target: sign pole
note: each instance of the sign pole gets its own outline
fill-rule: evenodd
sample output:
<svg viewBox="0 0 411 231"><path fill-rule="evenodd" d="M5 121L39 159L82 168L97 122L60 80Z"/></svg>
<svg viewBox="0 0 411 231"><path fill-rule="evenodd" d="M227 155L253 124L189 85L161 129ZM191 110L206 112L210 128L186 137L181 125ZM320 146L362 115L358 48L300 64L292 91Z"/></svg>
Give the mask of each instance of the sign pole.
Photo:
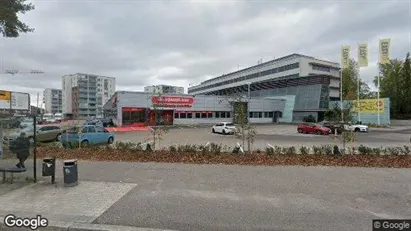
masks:
<svg viewBox="0 0 411 231"><path fill-rule="evenodd" d="M377 81L378 88L377 91L377 107L378 111L377 118L377 124L380 125L380 105L381 107L380 102L380 72L378 69L379 74L378 72Z"/></svg>
<svg viewBox="0 0 411 231"><path fill-rule="evenodd" d="M341 69L340 72L340 100L341 116L341 121L339 122L343 122L344 120L344 114L343 109L344 111L343 100L343 89L342 91L343 85L343 74L342 76L343 69Z"/></svg>

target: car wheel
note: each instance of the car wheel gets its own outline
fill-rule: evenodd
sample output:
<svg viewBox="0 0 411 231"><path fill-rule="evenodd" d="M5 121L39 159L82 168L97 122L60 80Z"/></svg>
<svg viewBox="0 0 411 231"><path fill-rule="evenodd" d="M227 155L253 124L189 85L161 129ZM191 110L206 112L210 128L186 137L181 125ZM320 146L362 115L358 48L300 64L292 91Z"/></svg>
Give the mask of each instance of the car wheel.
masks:
<svg viewBox="0 0 411 231"><path fill-rule="evenodd" d="M355 128L354 132L355 131L356 132L360 132L360 129L359 128Z"/></svg>
<svg viewBox="0 0 411 231"><path fill-rule="evenodd" d="M226 135L226 131L224 129L222 132L223 135Z"/></svg>
<svg viewBox="0 0 411 231"><path fill-rule="evenodd" d="M215 133L215 131L216 130L212 129L212 133Z"/></svg>
<svg viewBox="0 0 411 231"><path fill-rule="evenodd" d="M55 141L61 141L61 134L58 134L56 137Z"/></svg>
<svg viewBox="0 0 411 231"><path fill-rule="evenodd" d="M298 129L298 131L297 129L298 133L303 133L302 129Z"/></svg>
<svg viewBox="0 0 411 231"><path fill-rule="evenodd" d="M90 143L86 140L83 140L81 143L81 147L87 147L89 144Z"/></svg>
<svg viewBox="0 0 411 231"><path fill-rule="evenodd" d="M108 140L108 144L112 144L114 141L113 137L110 137Z"/></svg>

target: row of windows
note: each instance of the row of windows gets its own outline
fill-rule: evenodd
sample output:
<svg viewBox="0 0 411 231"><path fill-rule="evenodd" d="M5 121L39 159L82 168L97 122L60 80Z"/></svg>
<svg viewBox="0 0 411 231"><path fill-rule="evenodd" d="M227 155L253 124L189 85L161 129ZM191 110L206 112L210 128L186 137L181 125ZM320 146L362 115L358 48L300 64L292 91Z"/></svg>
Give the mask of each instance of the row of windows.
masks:
<svg viewBox="0 0 411 231"><path fill-rule="evenodd" d="M203 118L231 118L231 114L230 112L226 112L222 111L220 112L180 112L174 113L174 118L179 119L189 119L194 118L198 119Z"/></svg>
<svg viewBox="0 0 411 231"><path fill-rule="evenodd" d="M229 80L198 88L191 90L188 91L188 93L193 93L202 90L216 87L232 83L234 83L251 79L257 78L268 75L282 72L290 70L299 68L299 62L291 64L290 64L264 71L255 73L248 75Z"/></svg>
<svg viewBox="0 0 411 231"><path fill-rule="evenodd" d="M273 118L274 116L274 112L249 112L249 118ZM282 118L282 112L279 112L278 117L281 118Z"/></svg>
<svg viewBox="0 0 411 231"><path fill-rule="evenodd" d="M312 65L312 69L315 70L326 72L330 72L332 70L328 67L319 66L315 65Z"/></svg>

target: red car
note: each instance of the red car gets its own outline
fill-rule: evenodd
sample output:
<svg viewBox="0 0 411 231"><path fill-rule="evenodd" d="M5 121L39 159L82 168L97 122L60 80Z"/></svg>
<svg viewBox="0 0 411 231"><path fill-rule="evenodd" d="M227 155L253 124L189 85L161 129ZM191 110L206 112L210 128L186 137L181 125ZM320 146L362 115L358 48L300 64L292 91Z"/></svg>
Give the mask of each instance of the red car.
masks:
<svg viewBox="0 0 411 231"><path fill-rule="evenodd" d="M303 123L301 124L299 124L297 128L298 133L313 134L324 135L328 135L331 133L331 129L328 128L317 124Z"/></svg>

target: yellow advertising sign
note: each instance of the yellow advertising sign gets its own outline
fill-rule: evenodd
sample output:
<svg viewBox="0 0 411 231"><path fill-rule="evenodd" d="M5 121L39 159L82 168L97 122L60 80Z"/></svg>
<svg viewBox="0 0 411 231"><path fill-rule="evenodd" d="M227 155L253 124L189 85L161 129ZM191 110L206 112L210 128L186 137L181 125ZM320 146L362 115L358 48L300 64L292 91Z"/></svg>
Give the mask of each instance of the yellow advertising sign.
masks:
<svg viewBox="0 0 411 231"><path fill-rule="evenodd" d="M378 113L378 105L379 107L379 112L382 113L384 112L384 99L363 99L359 101L359 105L357 100L355 100L353 102L353 111L359 113L357 112L364 113Z"/></svg>
<svg viewBox="0 0 411 231"><path fill-rule="evenodd" d="M4 91L0 90L0 101L10 101L11 99L11 92L7 91Z"/></svg>
<svg viewBox="0 0 411 231"><path fill-rule="evenodd" d="M358 47L358 61L359 67L367 67L368 65L368 49L367 44L359 44Z"/></svg>
<svg viewBox="0 0 411 231"><path fill-rule="evenodd" d="M390 47L390 39L380 39L379 42L379 63L382 64L386 64L390 63L390 51L389 53Z"/></svg>
<svg viewBox="0 0 411 231"><path fill-rule="evenodd" d="M349 66L351 49L350 46L342 46L341 49L341 62L342 68L347 68Z"/></svg>

